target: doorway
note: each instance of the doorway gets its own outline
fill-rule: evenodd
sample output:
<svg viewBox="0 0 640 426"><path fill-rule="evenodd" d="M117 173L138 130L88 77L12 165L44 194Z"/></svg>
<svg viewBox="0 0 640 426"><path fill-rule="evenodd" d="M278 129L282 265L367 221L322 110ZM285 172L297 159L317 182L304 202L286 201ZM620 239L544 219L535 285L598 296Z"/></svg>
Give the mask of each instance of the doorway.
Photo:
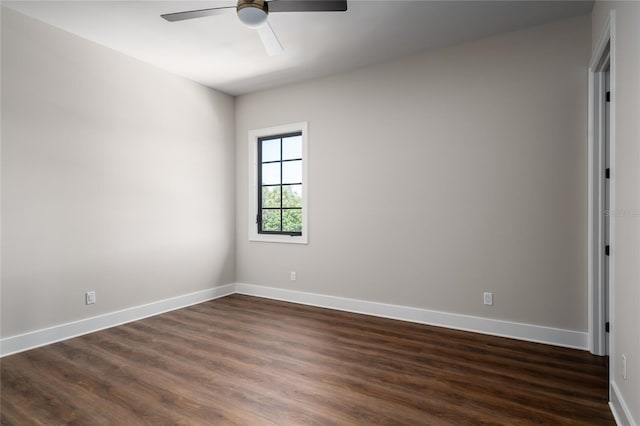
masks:
<svg viewBox="0 0 640 426"><path fill-rule="evenodd" d="M614 270L612 259L615 250L613 242L616 211L615 204L614 129L614 74L613 47L610 26L608 25L595 51L589 70L589 236L588 258L589 272L589 349L593 354L605 356L609 354L610 339L613 275Z"/></svg>

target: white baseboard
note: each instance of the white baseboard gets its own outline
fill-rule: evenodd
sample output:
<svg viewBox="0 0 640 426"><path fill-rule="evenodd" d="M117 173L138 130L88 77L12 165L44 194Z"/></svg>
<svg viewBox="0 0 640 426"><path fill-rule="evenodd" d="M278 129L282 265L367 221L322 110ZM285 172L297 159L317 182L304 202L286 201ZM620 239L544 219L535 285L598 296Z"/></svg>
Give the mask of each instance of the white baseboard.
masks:
<svg viewBox="0 0 640 426"><path fill-rule="evenodd" d="M11 337L0 339L0 357L17 353L148 317L193 305L235 293L375 316L486 334L565 347L587 350L588 333L540 326L430 310L361 300L240 283L235 283L205 290L130 308ZM611 381L611 401L609 405L617 424L621 426L637 426L615 382Z"/></svg>
<svg viewBox="0 0 640 426"><path fill-rule="evenodd" d="M104 329L236 293L357 313L492 335L585 350L587 350L587 333L561 329L484 318L403 306L296 291L241 283L236 283L159 301L48 328L0 339L0 357L9 355Z"/></svg>
<svg viewBox="0 0 640 426"><path fill-rule="evenodd" d="M588 350L588 333L582 332L485 318L416 308L310 293L248 284L236 283L236 293L303 304L369 315L443 327L553 345L584 350Z"/></svg>
<svg viewBox="0 0 640 426"><path fill-rule="evenodd" d="M222 286L159 301L68 323L52 327L5 338L0 340L0 357L2 357L75 337L152 316L232 294L235 292L235 284L229 284Z"/></svg>
<svg viewBox="0 0 640 426"><path fill-rule="evenodd" d="M611 395L609 405L617 425L622 426L637 426L637 424L634 420L628 408L626 403L621 394L619 389L616 384L615 381L611 381L610 384Z"/></svg>

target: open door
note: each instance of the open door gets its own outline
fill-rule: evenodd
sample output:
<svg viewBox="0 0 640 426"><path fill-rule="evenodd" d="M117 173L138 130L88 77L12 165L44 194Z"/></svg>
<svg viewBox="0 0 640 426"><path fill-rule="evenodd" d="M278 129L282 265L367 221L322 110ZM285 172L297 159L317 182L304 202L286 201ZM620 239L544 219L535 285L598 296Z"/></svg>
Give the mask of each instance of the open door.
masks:
<svg viewBox="0 0 640 426"><path fill-rule="evenodd" d="M598 355L609 355L610 307L610 288L612 280L612 257L614 253L612 229L615 219L612 154L612 93L610 40L606 39L596 52L590 66L589 81L589 110L590 114L589 121L589 243L588 251L589 257L589 348L592 353Z"/></svg>

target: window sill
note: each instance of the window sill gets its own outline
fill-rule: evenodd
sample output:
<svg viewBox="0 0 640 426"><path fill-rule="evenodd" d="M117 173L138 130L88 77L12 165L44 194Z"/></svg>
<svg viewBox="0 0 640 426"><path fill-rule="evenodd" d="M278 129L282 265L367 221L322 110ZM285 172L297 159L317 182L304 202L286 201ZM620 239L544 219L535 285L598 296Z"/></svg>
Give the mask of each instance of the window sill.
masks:
<svg viewBox="0 0 640 426"><path fill-rule="evenodd" d="M249 241L260 242L282 243L295 244L308 244L307 237L306 235L299 236L277 235L254 234L249 236Z"/></svg>

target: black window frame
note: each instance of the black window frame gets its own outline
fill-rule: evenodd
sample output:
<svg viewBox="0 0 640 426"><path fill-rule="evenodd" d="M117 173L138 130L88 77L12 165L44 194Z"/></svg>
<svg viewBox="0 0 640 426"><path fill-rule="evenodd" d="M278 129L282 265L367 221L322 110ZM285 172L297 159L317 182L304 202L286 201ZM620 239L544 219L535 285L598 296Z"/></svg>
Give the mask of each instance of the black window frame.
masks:
<svg viewBox="0 0 640 426"><path fill-rule="evenodd" d="M298 136L303 137L303 131L295 131L286 133L257 137L257 206L258 208L256 220L258 234L269 235L285 235L294 237L303 235L304 229L299 232L293 231L283 231L283 219L285 210L300 210L301 214L305 206L303 202L302 207L283 207L283 187L286 186L298 185L302 186L304 192L304 182L294 182L284 183L282 178L283 176L283 163L297 161L301 161L304 169L304 152L302 152L302 157L298 158L283 160L282 156L283 144L282 140L286 138ZM280 160L268 161L263 163L262 158L262 143L266 140L273 140L280 139ZM262 229L262 219L264 210L271 210L280 211L280 231L267 231ZM263 164L275 164L280 163L280 175L279 184L271 184L263 185L262 180L262 168ZM263 187L280 187L280 208L267 207L263 207Z"/></svg>

